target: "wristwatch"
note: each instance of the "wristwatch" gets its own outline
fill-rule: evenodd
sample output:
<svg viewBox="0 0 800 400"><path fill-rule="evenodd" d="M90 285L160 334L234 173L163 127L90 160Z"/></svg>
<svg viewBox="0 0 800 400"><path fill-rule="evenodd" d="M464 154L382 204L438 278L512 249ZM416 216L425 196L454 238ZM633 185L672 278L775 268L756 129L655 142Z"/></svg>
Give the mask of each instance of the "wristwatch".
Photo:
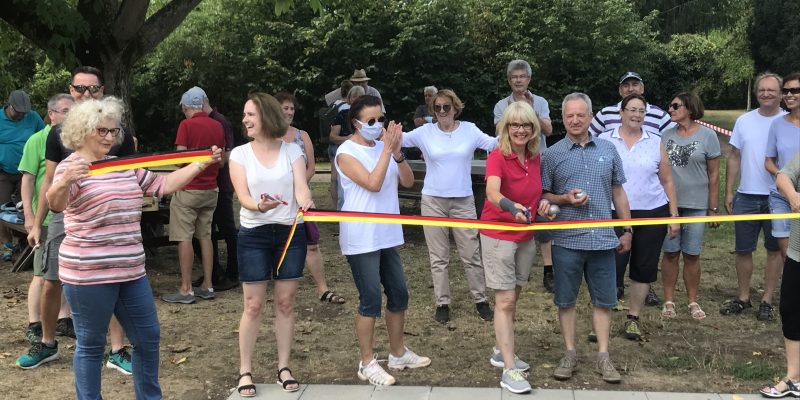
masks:
<svg viewBox="0 0 800 400"><path fill-rule="evenodd" d="M717 207L712 207L714 208L709 208L709 211L716 212L714 213L719 213L719 208Z"/></svg>
<svg viewBox="0 0 800 400"><path fill-rule="evenodd" d="M625 233L629 233L633 234L633 232L632 228L624 228L623 230L623 234Z"/></svg>

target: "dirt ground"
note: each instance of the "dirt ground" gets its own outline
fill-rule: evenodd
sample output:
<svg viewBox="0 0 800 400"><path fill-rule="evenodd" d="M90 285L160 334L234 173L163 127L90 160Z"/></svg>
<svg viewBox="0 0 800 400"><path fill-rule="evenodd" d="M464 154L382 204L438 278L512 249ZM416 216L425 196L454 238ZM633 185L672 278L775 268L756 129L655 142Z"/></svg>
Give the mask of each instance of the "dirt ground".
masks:
<svg viewBox="0 0 800 400"><path fill-rule="evenodd" d="M623 377L622 385L606 385L594 372L593 360L596 347L585 339L591 328L589 306L579 307L578 346L580 369L572 380L560 383L550 377L563 348L555 305L541 286L541 269L537 266L518 306L516 330L518 356L533 364L530 380L534 386L546 388L722 392L755 392L760 385L771 382L784 372L783 342L779 322L759 323L752 312L741 316L723 317L716 311L721 303L736 292L732 248L733 228L727 225L715 231L707 230L705 249L701 257L703 272L700 302L710 316L699 323L690 319L681 282L677 299L678 319L662 321L658 307L647 307L642 316L647 336L640 343L624 339L620 333L626 313L614 312L610 353ZM488 359L494 342L492 325L479 319L469 298L462 267L454 251L452 257L451 282L453 297L451 325L443 326L433 321L433 295L426 248L421 228L405 228L406 244L400 249L406 268L411 297L405 330L408 347L434 360L430 368L395 373L399 385L497 387L501 370L489 366ZM156 299L162 331L160 379L165 399L225 399L233 388L238 371L237 326L242 309L240 289L220 293L215 301L199 301L193 305L171 305ZM353 325L358 297L345 258L340 255L334 224L321 224L322 247L329 286L349 300L343 305L320 304L311 278L304 279L297 294L295 340L290 363L295 375L302 383L364 384L355 377L358 357ZM7 262L0 269L0 387L1 399L74 399L72 365L75 340L60 338L60 359L28 372L14 367L14 359L28 349L23 333L26 322L26 294L31 272L11 273ZM164 247L147 258L148 271L156 298L177 288L179 279L175 247ZM257 383L275 383L276 354L271 322L273 311L269 306L257 345L253 374ZM103 395L111 399L133 399L132 379L117 372L103 368ZM325 178L312 185L319 208L330 208ZM387 358L387 337L379 320L376 344L379 358ZM763 275L755 272L753 297L756 308ZM418 214L413 201L403 201L403 214ZM757 271L763 264L763 249L756 252ZM588 295L583 287L580 304L588 304ZM661 283L654 284L660 294Z"/></svg>

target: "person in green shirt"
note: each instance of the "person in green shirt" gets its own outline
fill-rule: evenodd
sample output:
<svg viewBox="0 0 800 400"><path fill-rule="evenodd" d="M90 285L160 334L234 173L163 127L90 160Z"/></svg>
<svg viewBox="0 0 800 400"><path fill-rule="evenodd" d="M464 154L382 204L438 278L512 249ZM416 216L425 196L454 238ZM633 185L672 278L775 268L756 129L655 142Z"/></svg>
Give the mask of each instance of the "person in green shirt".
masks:
<svg viewBox="0 0 800 400"><path fill-rule="evenodd" d="M52 126L60 124L74 102L73 97L68 94L61 93L54 96L47 102L47 114L50 124L30 137L25 144L18 169L22 173L21 184L21 192L28 244L35 248L34 255L34 274L29 287L28 298L28 314L29 324L25 332L26 339L32 343L41 339L42 332L40 312L41 296L44 279L43 274L43 246L38 246L47 235L46 231L50 217L46 202L40 202L38 198L40 189L45 177L45 148L47 137ZM74 336L68 304L62 299L57 328L57 334Z"/></svg>

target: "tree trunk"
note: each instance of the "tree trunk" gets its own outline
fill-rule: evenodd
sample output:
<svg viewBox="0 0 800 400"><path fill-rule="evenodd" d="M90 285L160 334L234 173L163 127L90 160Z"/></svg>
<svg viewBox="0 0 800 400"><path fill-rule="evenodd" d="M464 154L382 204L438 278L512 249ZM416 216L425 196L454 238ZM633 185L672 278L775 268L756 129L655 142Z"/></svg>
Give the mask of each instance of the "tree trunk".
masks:
<svg viewBox="0 0 800 400"><path fill-rule="evenodd" d="M130 82L129 77L132 69L132 65L119 61L123 58L121 55L115 55L101 66L96 66L103 71L105 82L105 94L114 96L120 98L128 108L123 116L122 125L136 137L136 131L130 108L131 103L130 98Z"/></svg>

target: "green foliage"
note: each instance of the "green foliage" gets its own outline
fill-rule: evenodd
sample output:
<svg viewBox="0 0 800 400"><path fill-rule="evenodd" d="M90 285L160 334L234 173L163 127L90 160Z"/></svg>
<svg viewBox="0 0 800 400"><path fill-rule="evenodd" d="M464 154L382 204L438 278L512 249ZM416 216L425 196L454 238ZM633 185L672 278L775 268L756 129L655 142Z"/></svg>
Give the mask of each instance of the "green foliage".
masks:
<svg viewBox="0 0 800 400"><path fill-rule="evenodd" d="M752 22L747 30L756 70L761 71L769 70L783 75L800 70L797 61L797 54L800 54L800 21L800 2L785 0L758 0L754 5Z"/></svg>
<svg viewBox="0 0 800 400"><path fill-rule="evenodd" d="M731 369L733 376L740 380L751 381L770 381L780 374L779 369L774 367L767 363L762 361L758 361L756 362L749 362L734 365Z"/></svg>

